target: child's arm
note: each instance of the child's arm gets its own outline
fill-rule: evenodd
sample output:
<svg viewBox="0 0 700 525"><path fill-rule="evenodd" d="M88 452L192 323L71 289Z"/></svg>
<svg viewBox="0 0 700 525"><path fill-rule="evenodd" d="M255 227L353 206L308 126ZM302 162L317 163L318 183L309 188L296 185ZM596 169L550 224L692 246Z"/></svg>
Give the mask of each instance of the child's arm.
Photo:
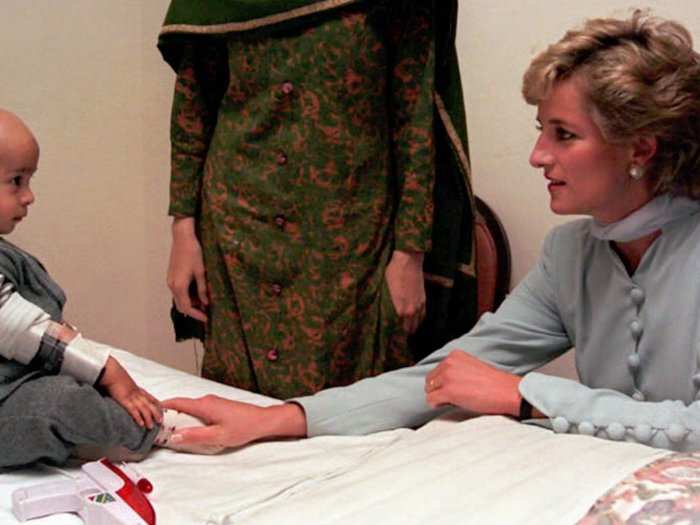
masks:
<svg viewBox="0 0 700 525"><path fill-rule="evenodd" d="M14 290L14 286L0 275L0 354L7 359L16 361L25 365L35 365L42 368L48 373L64 373L72 376L82 382L95 383L109 355L107 351L88 353L78 345L74 345L69 349L67 344L77 333L52 320L43 309L27 300Z"/></svg>
<svg viewBox="0 0 700 525"><path fill-rule="evenodd" d="M44 369L48 374L60 374L69 375L81 382L104 387L108 394L124 407L138 424L152 428L153 424L161 421L161 409L158 401L136 385L130 376L110 354L109 349L101 345L97 346L69 327L51 320L50 316L39 307L25 299L0 274L0 354L7 359Z"/></svg>

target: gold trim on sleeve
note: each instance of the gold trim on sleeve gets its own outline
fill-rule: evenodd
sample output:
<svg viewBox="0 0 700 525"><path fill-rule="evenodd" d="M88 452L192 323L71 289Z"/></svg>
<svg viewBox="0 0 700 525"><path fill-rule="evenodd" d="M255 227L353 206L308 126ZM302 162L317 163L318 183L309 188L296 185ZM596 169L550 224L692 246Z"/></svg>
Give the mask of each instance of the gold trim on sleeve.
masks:
<svg viewBox="0 0 700 525"><path fill-rule="evenodd" d="M458 157L468 189L470 196L472 200L471 179L471 168L470 163L465 151L461 140L456 130L449 114L446 109L444 102L438 92L434 92L434 100L440 117L443 123L452 147Z"/></svg>
<svg viewBox="0 0 700 525"><path fill-rule="evenodd" d="M472 210L476 215L476 205L471 184L471 166L462 142L457 132L450 116L446 109L443 99L438 92L434 92L434 101L439 115L449 139L450 145L457 156L459 166L463 174L469 201ZM472 236L471 258L468 265L461 264L458 270L467 275L475 277L476 273L475 250L476 250L475 237Z"/></svg>
<svg viewBox="0 0 700 525"><path fill-rule="evenodd" d="M476 271L475 266L472 262L472 264L467 264L461 263L458 267L458 271L471 277L476 277Z"/></svg>
<svg viewBox="0 0 700 525"><path fill-rule="evenodd" d="M454 285L454 280L449 278L433 274L428 273L424 273L424 279L434 283L445 288L452 288Z"/></svg>

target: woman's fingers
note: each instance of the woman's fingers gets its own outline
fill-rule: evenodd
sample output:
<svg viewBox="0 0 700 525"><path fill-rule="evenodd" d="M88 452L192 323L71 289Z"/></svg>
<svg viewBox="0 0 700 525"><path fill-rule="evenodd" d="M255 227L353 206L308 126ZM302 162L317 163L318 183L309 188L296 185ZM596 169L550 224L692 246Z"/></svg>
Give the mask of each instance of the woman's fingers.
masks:
<svg viewBox="0 0 700 525"><path fill-rule="evenodd" d="M165 400L162 404L163 408L170 409L189 414L206 422L210 421L209 414L208 405L202 401L202 398L196 398L176 397Z"/></svg>

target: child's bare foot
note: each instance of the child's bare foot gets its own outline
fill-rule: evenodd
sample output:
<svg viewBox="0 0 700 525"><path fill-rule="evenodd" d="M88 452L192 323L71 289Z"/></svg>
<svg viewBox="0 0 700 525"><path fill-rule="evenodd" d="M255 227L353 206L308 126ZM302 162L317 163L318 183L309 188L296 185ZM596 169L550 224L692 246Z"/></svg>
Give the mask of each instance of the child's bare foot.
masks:
<svg viewBox="0 0 700 525"><path fill-rule="evenodd" d="M163 412L163 418L160 430L154 441L154 445L179 451L197 454L204 454L209 455L216 454L223 450L225 447L218 445L212 445L192 444L184 445L172 442L170 438L177 430L188 427L200 427L207 426L201 420L191 415L171 409L165 409Z"/></svg>

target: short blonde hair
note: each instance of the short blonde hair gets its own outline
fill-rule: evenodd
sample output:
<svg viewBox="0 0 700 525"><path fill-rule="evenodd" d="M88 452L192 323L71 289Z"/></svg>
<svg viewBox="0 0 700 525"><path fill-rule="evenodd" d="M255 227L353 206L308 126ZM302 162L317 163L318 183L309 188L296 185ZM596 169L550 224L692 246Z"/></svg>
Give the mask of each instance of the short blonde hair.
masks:
<svg viewBox="0 0 700 525"><path fill-rule="evenodd" d="M692 36L681 24L651 16L637 9L629 19L591 19L579 30L568 31L563 38L533 59L523 77L522 93L527 103L536 105L548 97L553 85L574 75L580 80L593 117L606 140L612 143L622 143L639 133L651 134L657 138L657 151L648 167L649 175L655 179L657 193L671 193L700 199L700 55L692 49Z"/></svg>

